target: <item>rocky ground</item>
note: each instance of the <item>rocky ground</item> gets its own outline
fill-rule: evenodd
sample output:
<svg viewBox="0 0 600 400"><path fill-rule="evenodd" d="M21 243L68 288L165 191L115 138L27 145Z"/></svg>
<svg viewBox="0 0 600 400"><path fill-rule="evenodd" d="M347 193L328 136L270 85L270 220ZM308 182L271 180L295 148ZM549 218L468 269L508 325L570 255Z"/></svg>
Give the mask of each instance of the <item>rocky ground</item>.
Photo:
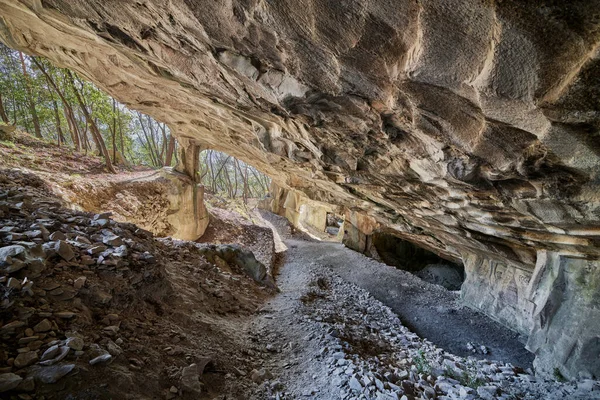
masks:
<svg viewBox="0 0 600 400"><path fill-rule="evenodd" d="M396 314L365 290L343 278L326 262L332 258L359 270L364 262L363 256L346 249L332 252L333 243L317 243L290 236L289 230L281 233L289 249L277 280L281 292L267 302L256 319L247 328L249 338L255 342L256 352L251 353L263 367L253 375L254 380L261 383L249 397L263 399L290 399L303 398L326 399L551 399L600 399L600 384L592 380L564 383L539 378L517 366L507 363L473 357L461 357L450 353L419 337L404 326ZM281 217L262 213L273 222ZM274 222L273 226L280 227L286 223ZM349 265L352 258L356 264ZM391 268L381 264L380 268ZM374 271L368 270L364 276Z"/></svg>
<svg viewBox="0 0 600 400"><path fill-rule="evenodd" d="M206 195L205 199L210 216L210 223L204 234L197 242L202 243L227 244L236 244L253 253L258 260L270 269L277 263L277 252L275 247L274 230L269 226L265 224L264 220L252 204L246 207L241 200L234 202L230 200L220 200L214 196ZM239 209L244 213L236 212L231 208Z"/></svg>
<svg viewBox="0 0 600 400"><path fill-rule="evenodd" d="M244 339L235 327L252 315L272 290L251 278L241 262L248 254L229 247L213 247L187 242L156 238L132 224L114 222L107 214L92 214L65 209L46 184L37 177L14 170L0 170L0 391L2 398L38 399L89 398L194 398L226 393L244 398L244 379L229 379L236 371L253 369L244 352ZM220 257L218 264L206 260Z"/></svg>
<svg viewBox="0 0 600 400"><path fill-rule="evenodd" d="M221 244L197 243L157 238L133 224L113 221L109 215L74 211L56 191L56 182L49 183L28 172L0 169L0 398L15 399L364 399L600 399L600 384L590 379L562 383L535 377L520 358L502 348L512 344L491 342L476 315L458 307L457 294L423 282L412 275L374 261L334 243L319 242L291 228L285 219L263 211L250 210L245 217L213 206L212 240ZM438 335L464 333L449 344L420 337L406 325L430 338L429 329L437 329ZM268 272L275 271L276 290ZM451 348L453 343L462 345L458 352ZM482 339L468 339L483 331Z"/></svg>
<svg viewBox="0 0 600 400"><path fill-rule="evenodd" d="M42 179L53 193L69 208L97 213L106 210L111 210L113 220L124 222L131 222L145 227L160 236L170 236L174 230L167 219L172 211L169 206L169 195L173 188L169 182L159 177L156 170L145 166L120 164L114 166L118 174L107 173L103 160L91 152L76 152L69 148L57 146L53 143L38 139L27 133L18 130L12 133L9 141L0 141L0 157L2 168L14 168L34 174Z"/></svg>

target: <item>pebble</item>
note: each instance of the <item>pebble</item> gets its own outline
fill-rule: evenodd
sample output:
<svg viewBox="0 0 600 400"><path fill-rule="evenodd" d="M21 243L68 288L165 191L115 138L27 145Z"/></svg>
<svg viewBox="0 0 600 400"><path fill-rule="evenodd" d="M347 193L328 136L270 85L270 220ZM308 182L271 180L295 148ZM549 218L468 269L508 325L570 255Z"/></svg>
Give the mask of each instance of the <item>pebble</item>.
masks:
<svg viewBox="0 0 600 400"><path fill-rule="evenodd" d="M34 363L38 360L38 357L37 352L33 351L30 351L18 354L14 361L14 366L17 368L23 368L30 365Z"/></svg>
<svg viewBox="0 0 600 400"><path fill-rule="evenodd" d="M33 377L43 383L48 384L56 383L58 381L75 369L75 364L64 364L62 365L57 365L41 367L36 368L33 372Z"/></svg>
<svg viewBox="0 0 600 400"><path fill-rule="evenodd" d="M2 393L16 388L20 384L23 379L20 376L13 373L2 373L0 376L0 393Z"/></svg>
<svg viewBox="0 0 600 400"><path fill-rule="evenodd" d="M46 332L51 330L52 328L52 324L48 319L44 319L39 323L34 326L33 330L36 332Z"/></svg>
<svg viewBox="0 0 600 400"><path fill-rule="evenodd" d="M69 337L66 341L66 345L70 348L76 351L80 351L83 349L84 345L84 340L78 337Z"/></svg>
<svg viewBox="0 0 600 400"><path fill-rule="evenodd" d="M107 353L94 358L89 361L89 364L93 366L94 365L101 364L105 364L111 361L113 356Z"/></svg>
<svg viewBox="0 0 600 400"><path fill-rule="evenodd" d="M85 276L82 276L75 279L73 285L76 290L83 288L87 279Z"/></svg>

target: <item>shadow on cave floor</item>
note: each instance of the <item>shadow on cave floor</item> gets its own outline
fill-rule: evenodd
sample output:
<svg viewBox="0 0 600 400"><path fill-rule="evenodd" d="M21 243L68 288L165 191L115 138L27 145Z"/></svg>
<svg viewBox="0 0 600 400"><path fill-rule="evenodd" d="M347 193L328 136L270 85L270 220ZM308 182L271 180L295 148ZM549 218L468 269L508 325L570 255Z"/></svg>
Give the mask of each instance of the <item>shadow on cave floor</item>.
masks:
<svg viewBox="0 0 600 400"><path fill-rule="evenodd" d="M439 286L424 281L412 274L373 260L338 243L294 240L294 245L304 260L293 260L309 263L313 262L330 268L343 279L368 291L375 298L392 309L400 318L404 325L420 336L449 352L461 356L470 356L511 363L516 366L527 369L532 366L534 355L526 350L517 333L492 320L483 314L460 304L458 292L449 291ZM473 343L477 348L482 345L489 349L489 354L475 354L467 348L467 343Z"/></svg>

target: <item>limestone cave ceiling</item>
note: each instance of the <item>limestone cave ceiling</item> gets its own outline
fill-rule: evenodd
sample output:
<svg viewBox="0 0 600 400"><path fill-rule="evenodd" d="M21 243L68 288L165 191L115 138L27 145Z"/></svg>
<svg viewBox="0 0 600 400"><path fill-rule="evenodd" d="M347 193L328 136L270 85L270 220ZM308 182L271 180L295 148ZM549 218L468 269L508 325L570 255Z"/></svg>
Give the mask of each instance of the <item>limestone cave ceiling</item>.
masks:
<svg viewBox="0 0 600 400"><path fill-rule="evenodd" d="M548 250L579 257L600 257L600 1L557 1L257 0L205 1L179 0L0 0L0 38L12 47L41 56L79 72L131 108L137 109L169 124L184 146L193 144L215 148L253 164L271 176L279 185L306 193L310 198L373 215L385 228L454 259L468 253L495 255L530 269L536 262L536 250Z"/></svg>

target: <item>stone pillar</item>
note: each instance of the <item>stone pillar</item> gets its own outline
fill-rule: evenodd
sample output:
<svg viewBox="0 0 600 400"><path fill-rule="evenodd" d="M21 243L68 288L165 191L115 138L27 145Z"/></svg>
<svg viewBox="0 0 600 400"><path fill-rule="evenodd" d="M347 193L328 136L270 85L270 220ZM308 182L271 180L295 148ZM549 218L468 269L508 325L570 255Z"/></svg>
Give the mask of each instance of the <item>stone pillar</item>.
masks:
<svg viewBox="0 0 600 400"><path fill-rule="evenodd" d="M197 173L199 170L199 154L203 147L196 142L186 138L178 138L178 162L176 168L175 166L176 171L183 173L189 176L194 182L198 182L199 177Z"/></svg>
<svg viewBox="0 0 600 400"><path fill-rule="evenodd" d="M365 254L368 255L372 255L373 253L371 237L379 225L374 218L362 213L350 210L346 210L344 223L342 228L344 232L343 243L346 247Z"/></svg>

